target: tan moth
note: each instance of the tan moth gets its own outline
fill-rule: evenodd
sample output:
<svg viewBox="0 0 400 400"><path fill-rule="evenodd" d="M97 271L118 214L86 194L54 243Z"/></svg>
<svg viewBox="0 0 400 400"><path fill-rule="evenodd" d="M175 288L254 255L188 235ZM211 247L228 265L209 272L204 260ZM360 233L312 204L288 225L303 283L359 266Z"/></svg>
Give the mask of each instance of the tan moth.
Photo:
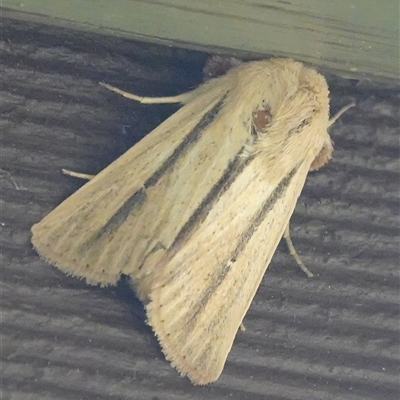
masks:
<svg viewBox="0 0 400 400"><path fill-rule="evenodd" d="M42 257L65 272L84 278L91 284L109 285L117 282L121 274L128 275L138 296L145 305L148 321L155 333L168 361L195 384L205 384L216 380L221 373L233 341L277 246L283 235L288 238L288 224L308 173L326 163L331 156L332 146L327 129L341 113L329 120L329 92L325 79L314 70L290 59L274 59L240 64L223 76L210 80L193 91L173 97L161 98L139 97L106 85L110 89L142 103L180 103L184 106L62 203L32 228L32 243Z"/></svg>

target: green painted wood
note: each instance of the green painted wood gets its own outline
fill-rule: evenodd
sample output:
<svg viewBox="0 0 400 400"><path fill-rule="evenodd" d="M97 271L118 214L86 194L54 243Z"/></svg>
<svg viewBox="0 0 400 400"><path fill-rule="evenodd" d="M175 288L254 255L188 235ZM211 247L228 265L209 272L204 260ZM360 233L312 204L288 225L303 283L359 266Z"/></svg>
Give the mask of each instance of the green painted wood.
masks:
<svg viewBox="0 0 400 400"><path fill-rule="evenodd" d="M384 78L399 79L399 4L397 0L294 0L288 1L256 0L102 0L2 0L2 16L28 20L127 37L144 41L217 52L256 57L271 55L290 57L334 70L344 76Z"/></svg>

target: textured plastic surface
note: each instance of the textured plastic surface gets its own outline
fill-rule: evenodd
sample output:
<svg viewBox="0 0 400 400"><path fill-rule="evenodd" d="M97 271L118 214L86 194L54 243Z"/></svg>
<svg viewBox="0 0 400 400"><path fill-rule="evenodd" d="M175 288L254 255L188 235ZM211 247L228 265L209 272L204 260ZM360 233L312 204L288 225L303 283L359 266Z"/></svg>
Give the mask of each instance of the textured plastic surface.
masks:
<svg viewBox="0 0 400 400"><path fill-rule="evenodd" d="M238 333L223 373L217 383L204 387L193 387L186 378L181 378L164 358L151 331L145 324L142 306L123 281L117 288L99 289L67 276L40 260L30 244L30 227L82 184L79 180L61 175L61 167L95 174L174 111L177 107L138 105L105 90L96 84L99 79L143 95L172 95L196 86L200 81L205 54L134 43L124 40L3 21L1 58L2 68L2 137L1 202L2 398L7 399L184 399L353 400L398 399L399 349L399 273L399 177L398 88L345 80L326 75L330 86L333 112L354 99L358 105L342 117L330 130L335 146L333 160L321 170L310 174L292 220L292 238L305 263L317 276L308 280L298 268L282 244L275 255L244 321L247 331Z"/></svg>

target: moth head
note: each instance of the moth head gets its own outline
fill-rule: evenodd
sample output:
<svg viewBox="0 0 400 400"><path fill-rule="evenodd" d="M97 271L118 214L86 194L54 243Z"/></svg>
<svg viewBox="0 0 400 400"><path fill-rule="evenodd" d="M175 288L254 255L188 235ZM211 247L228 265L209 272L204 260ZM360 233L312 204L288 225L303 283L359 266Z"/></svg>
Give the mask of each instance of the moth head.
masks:
<svg viewBox="0 0 400 400"><path fill-rule="evenodd" d="M312 163L311 162L310 171L312 171L317 170L327 163L330 159L332 155L333 149L333 145L331 140L329 138L324 144L320 151L314 159Z"/></svg>
<svg viewBox="0 0 400 400"><path fill-rule="evenodd" d="M239 85L241 98L237 93L236 97L242 100L239 105L245 104L249 107L242 106L246 128L250 131L250 136L246 145L246 155L262 152L268 157L275 157L291 164L291 159L288 154L302 154L312 169L318 169L330 159L332 151L332 146L327 129L329 125L329 90L325 78L316 71L290 59L274 59L270 61L238 66L236 70L240 79L235 81L243 82ZM250 65L258 67L250 71ZM251 79L247 76L251 73Z"/></svg>

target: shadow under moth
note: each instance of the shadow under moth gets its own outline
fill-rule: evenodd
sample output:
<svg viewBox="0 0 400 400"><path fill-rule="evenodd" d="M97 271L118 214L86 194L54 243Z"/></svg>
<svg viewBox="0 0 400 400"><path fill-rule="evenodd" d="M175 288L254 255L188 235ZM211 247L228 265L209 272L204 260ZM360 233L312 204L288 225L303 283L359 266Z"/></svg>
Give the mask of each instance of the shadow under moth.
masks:
<svg viewBox="0 0 400 400"><path fill-rule="evenodd" d="M111 285L116 283L122 274L129 276L134 290L145 306L148 324L152 327L168 360L183 375L187 375L194 384L206 384L216 380L220 375L237 332L282 236L288 237L288 224L309 171L317 169L331 158L332 144L327 129L346 108L329 121L329 91L325 79L316 71L290 59L272 59L240 64L221 76L208 81L194 90L174 97L156 98L140 97L103 84L110 89L142 103L182 103L181 108L123 155L89 181L32 228L32 243L42 257L67 273L84 278L89 284Z"/></svg>

